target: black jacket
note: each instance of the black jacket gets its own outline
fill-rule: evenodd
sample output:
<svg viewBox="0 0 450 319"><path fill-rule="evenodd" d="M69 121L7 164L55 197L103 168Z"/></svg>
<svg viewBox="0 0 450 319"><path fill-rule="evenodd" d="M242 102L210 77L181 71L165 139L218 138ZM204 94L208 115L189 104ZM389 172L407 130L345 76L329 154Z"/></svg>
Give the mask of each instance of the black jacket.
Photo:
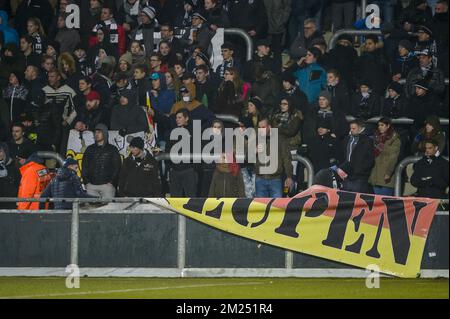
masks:
<svg viewBox="0 0 450 319"><path fill-rule="evenodd" d="M122 168L120 172L119 181L119 187L118 189L120 196L129 197L161 197L161 183L158 164L151 154L146 153L144 159L136 159L131 155L124 160Z"/></svg>
<svg viewBox="0 0 450 319"><path fill-rule="evenodd" d="M382 115L388 117L392 119L403 117L406 117L408 113L407 114L408 102L407 100L402 94L395 99L389 97L385 99L384 100L382 111Z"/></svg>
<svg viewBox="0 0 450 319"><path fill-rule="evenodd" d="M41 195L41 198L89 198L94 196L88 195L86 191L83 189L80 178L78 176L75 171L67 168L59 168L56 175L50 183L46 188ZM54 209L61 209L63 210L72 209L72 203L54 202ZM45 208L45 203L40 203L40 208L43 209Z"/></svg>
<svg viewBox="0 0 450 319"><path fill-rule="evenodd" d="M326 89L331 95L332 98L331 103L334 109L340 110L342 112L346 114L350 114L351 104L351 97L349 93L349 90L347 86L344 82L340 82L335 86L327 86Z"/></svg>
<svg viewBox="0 0 450 319"><path fill-rule="evenodd" d="M359 92L353 96L352 103L351 115L357 118L361 118L366 120L380 115L381 113L381 97L373 91L368 98L364 98Z"/></svg>
<svg viewBox="0 0 450 319"><path fill-rule="evenodd" d="M355 64L355 80L358 84L365 80L369 81L372 86L374 91L380 95L383 95L389 81L389 66L387 61L384 56L382 49L378 49L373 52L364 52L357 60Z"/></svg>
<svg viewBox="0 0 450 319"><path fill-rule="evenodd" d="M336 135L337 139L341 140L345 137L349 130L349 126L345 116L342 112L338 110L334 110L326 112L320 111L319 107L315 107L311 112L307 113L304 120L303 133L303 139L304 143L310 145L314 137L317 133L317 125L322 121L327 121L331 129L331 133Z"/></svg>
<svg viewBox="0 0 450 319"><path fill-rule="evenodd" d="M23 151L24 153L31 154L37 151L38 151L38 147L32 142L28 139L24 137L24 142L21 144L16 144L12 139L8 144L9 152L10 156L12 159L16 159L20 151Z"/></svg>
<svg viewBox="0 0 450 319"><path fill-rule="evenodd" d="M338 140L329 134L326 134L322 136L317 135L313 137L310 144L308 146L308 157L311 161L315 172L318 172L323 169L328 168L332 166L337 164L342 161L342 153L340 148L340 144Z"/></svg>
<svg viewBox="0 0 450 319"><path fill-rule="evenodd" d="M419 96L415 95L409 99L408 112L408 118L414 119L414 125L417 129L423 126L424 122L429 115L439 115L440 106L438 101L436 97L433 93L428 93L423 96Z"/></svg>
<svg viewBox="0 0 450 319"><path fill-rule="evenodd" d="M425 156L414 165L414 171L411 177L411 184L417 188L417 193L419 197L440 198L438 199L449 198L445 193L446 189L449 185L449 165L448 161L439 156L438 158L434 156L430 157Z"/></svg>
<svg viewBox="0 0 450 319"><path fill-rule="evenodd" d="M54 145L58 151L61 140L62 124L62 109L58 109L57 105L54 103L44 103L40 108L36 109L33 113L36 125L37 140L36 143L41 146L48 147Z"/></svg>
<svg viewBox="0 0 450 319"><path fill-rule="evenodd" d="M121 157L116 147L107 142L101 146L95 144L88 146L84 154L82 164L82 177L85 184L101 185L111 183L116 186L117 184L121 166ZM107 141L108 135L106 132L105 137L105 141Z"/></svg>
<svg viewBox="0 0 450 319"><path fill-rule="evenodd" d="M104 124L108 126L110 123L109 117L108 110L101 105L94 110L89 110L84 106L77 109L77 116L73 122L73 127L79 120L86 125L88 130L93 131L97 124Z"/></svg>
<svg viewBox="0 0 450 319"><path fill-rule="evenodd" d="M8 146L4 143L0 143L0 148L2 148L6 155L6 160L2 163L0 163L0 170L4 170L7 172L0 172L0 197L17 197L18 193L18 190L21 178L21 174L12 158L10 158L9 150ZM1 202L0 200L0 209L16 209L16 203L12 202L13 203Z"/></svg>
<svg viewBox="0 0 450 319"><path fill-rule="evenodd" d="M344 139L343 144L343 149L345 156L344 162L339 166L342 170L348 174L348 178L350 181L355 180L363 180L367 181L371 173L372 168L375 164L374 154L373 149L374 149L373 140L365 134L361 133L357 138L358 140L353 143L353 151L349 152L350 143L353 137L352 136L348 136Z"/></svg>
<svg viewBox="0 0 450 319"><path fill-rule="evenodd" d="M228 2L228 10L230 17L230 22L233 27L242 29L247 32L252 30L256 31L256 38L262 38L265 36L267 21L267 16L263 0L256 0L252 1L244 0L233 0Z"/></svg>
<svg viewBox="0 0 450 319"><path fill-rule="evenodd" d="M400 57L397 53L397 57L391 62L391 75L401 74L402 79L403 77L405 80L411 70L419 66L419 62L417 58L414 54L411 54L405 57Z"/></svg>
<svg viewBox="0 0 450 319"><path fill-rule="evenodd" d="M139 132L144 132L148 131L148 126L147 117L145 112L142 107L127 105L129 106L123 106L119 104L113 107L111 117L111 122L110 129L119 131L125 129L127 134L131 134Z"/></svg>
<svg viewBox="0 0 450 319"><path fill-rule="evenodd" d="M281 99L285 99L287 98L291 99L292 102L294 106L297 110L301 111L303 115L310 111L310 107L306 94L302 91L296 86L294 86L292 90L288 91L282 90L279 94L276 102L281 101Z"/></svg>
<svg viewBox="0 0 450 319"><path fill-rule="evenodd" d="M354 72L358 72L354 66L358 58L357 51L351 46L344 46L337 44L336 47L330 50L327 55L327 61L329 69L335 69L339 71L340 75L341 81L345 82L350 89L353 87L354 79Z"/></svg>

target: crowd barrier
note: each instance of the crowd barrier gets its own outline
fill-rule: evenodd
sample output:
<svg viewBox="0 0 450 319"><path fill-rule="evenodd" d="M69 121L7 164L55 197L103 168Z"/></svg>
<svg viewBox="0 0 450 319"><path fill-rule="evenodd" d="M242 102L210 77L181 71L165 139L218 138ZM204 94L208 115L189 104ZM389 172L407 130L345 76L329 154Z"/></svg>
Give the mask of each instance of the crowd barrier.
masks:
<svg viewBox="0 0 450 319"><path fill-rule="evenodd" d="M118 198L110 200L96 199L14 199L8 201L74 202L72 210L19 212L12 210L0 210L0 276L67 276L64 270L69 263L80 266L81 276L112 277L119 276L130 277L365 277L368 273L361 269L316 257L289 251L229 234L199 223L152 204L141 198ZM448 212L437 212L429 234L422 262L421 277L448 277ZM81 205L92 202L109 204L105 207L85 209Z"/></svg>

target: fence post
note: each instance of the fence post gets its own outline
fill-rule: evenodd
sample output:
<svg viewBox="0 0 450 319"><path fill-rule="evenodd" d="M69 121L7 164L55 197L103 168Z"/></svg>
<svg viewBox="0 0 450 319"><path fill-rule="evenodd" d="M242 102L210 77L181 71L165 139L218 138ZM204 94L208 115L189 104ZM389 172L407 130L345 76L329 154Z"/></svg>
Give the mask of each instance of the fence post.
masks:
<svg viewBox="0 0 450 319"><path fill-rule="evenodd" d="M80 202L77 201L73 202L72 210L71 229L70 253L70 263L73 265L78 265L78 258L79 230L79 203Z"/></svg>
<svg viewBox="0 0 450 319"><path fill-rule="evenodd" d="M186 217L181 215L178 215L178 237L177 258L177 264L180 271L181 277L184 277L183 272L184 267L185 269L186 251Z"/></svg>

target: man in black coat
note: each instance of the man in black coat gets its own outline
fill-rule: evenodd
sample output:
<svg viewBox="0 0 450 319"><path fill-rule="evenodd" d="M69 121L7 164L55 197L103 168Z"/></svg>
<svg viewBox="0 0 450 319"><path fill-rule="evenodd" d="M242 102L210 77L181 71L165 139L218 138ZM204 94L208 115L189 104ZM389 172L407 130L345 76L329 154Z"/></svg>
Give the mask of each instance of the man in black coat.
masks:
<svg viewBox="0 0 450 319"><path fill-rule="evenodd" d="M170 182L170 193L171 197L197 197L198 179L198 174L196 170L197 165L192 163L192 161L176 163L169 162L170 172L169 171ZM169 140L166 149L167 152L173 152L173 156L179 154L180 146L182 151L188 150L192 154L194 139L192 125L190 121L189 112L187 109L180 109L175 113L176 128L185 130L184 132L188 135L178 135L179 140Z"/></svg>
<svg viewBox="0 0 450 319"><path fill-rule="evenodd" d="M335 137L340 141L345 137L348 132L348 126L346 118L344 113L339 110L335 110L331 103L331 97L330 93L326 91L322 91L319 96L318 107L314 107L310 112L305 115L303 130L303 139L305 143L309 145L312 139L316 133L317 124L321 121L327 121L331 130L330 134Z"/></svg>
<svg viewBox="0 0 450 319"><path fill-rule="evenodd" d="M364 51L355 63L355 71L356 83L360 83L362 79L367 79L373 84L373 90L381 96L383 95L389 80L389 65L383 51L380 47L378 37L375 35L368 35L364 44Z"/></svg>
<svg viewBox="0 0 450 319"><path fill-rule="evenodd" d="M373 191L367 180L375 163L374 156L374 148L373 141L365 132L365 123L359 120L355 120L350 123L350 134L343 142L345 158L345 162L334 168L339 176L343 181L343 190L354 192L368 193L372 193Z"/></svg>
<svg viewBox="0 0 450 319"><path fill-rule="evenodd" d="M354 66L358 58L357 50L353 46L352 40L353 40L351 36L344 34L339 36L337 41L336 46L327 53L328 57L328 66L331 69L335 69L340 72L341 80L351 89L353 86L353 82L354 72L358 72L357 71Z"/></svg>
<svg viewBox="0 0 450 319"><path fill-rule="evenodd" d="M11 158L9 153L9 149L6 143L0 143L0 197L16 197L18 193L19 183L20 185L21 176L17 166L13 158ZM11 203L1 202L0 200L0 209L16 209L16 203L12 202Z"/></svg>
<svg viewBox="0 0 450 319"><path fill-rule="evenodd" d="M335 137L331 136L331 131L330 122L321 120L317 125L317 135L315 135L308 146L308 157L311 161L313 165L315 172L319 172L320 170L329 168L335 165L342 161L342 154L339 141Z"/></svg>
<svg viewBox="0 0 450 319"><path fill-rule="evenodd" d="M382 116L388 117L392 119L400 118L401 117L406 117L407 113L408 102L404 95L404 90L402 85L397 82L392 82L388 87L388 97L384 99L382 110Z"/></svg>
<svg viewBox="0 0 450 319"><path fill-rule="evenodd" d="M426 142L425 146L426 148L424 157L416 163L414 165L414 172L411 178L411 184L417 188L417 195L421 197L436 198L441 199L448 198L448 194L446 194L446 190L449 185L449 162L440 156L438 148L438 141L431 140Z"/></svg>
<svg viewBox="0 0 450 319"><path fill-rule="evenodd" d="M425 121L426 117L430 115L438 115L439 117L440 106L435 95L433 93L425 80L422 80L415 83L413 87L415 88L415 95L409 99L409 104L407 113L408 117L414 120L413 129L417 130L422 126Z"/></svg>
<svg viewBox="0 0 450 319"><path fill-rule="evenodd" d="M144 149L144 143L143 139L139 137L135 137L130 143L130 156L125 159L119 176L119 182L118 191L120 196L129 197L161 197L161 180L157 161L154 158L149 152Z"/></svg>
<svg viewBox="0 0 450 319"><path fill-rule="evenodd" d="M88 146L84 154L82 162L82 177L89 195L96 196L100 196L104 198L113 198L115 194L121 166L121 158L118 149L114 146L108 143L108 137L109 139L108 128L103 124L98 124L95 128L94 137L96 142L92 145Z"/></svg>
<svg viewBox="0 0 450 319"><path fill-rule="evenodd" d="M357 118L361 118L365 120L381 115L381 111L382 99L380 95L374 90L372 90L372 83L363 80L359 86L359 92L356 92L352 98L351 110L350 114Z"/></svg>
<svg viewBox="0 0 450 319"><path fill-rule="evenodd" d="M334 109L338 110L346 114L350 114L351 104L351 100L348 87L345 83L341 81L341 79L339 71L335 69L332 69L327 72L327 85L326 90L330 93L332 98L331 103Z"/></svg>

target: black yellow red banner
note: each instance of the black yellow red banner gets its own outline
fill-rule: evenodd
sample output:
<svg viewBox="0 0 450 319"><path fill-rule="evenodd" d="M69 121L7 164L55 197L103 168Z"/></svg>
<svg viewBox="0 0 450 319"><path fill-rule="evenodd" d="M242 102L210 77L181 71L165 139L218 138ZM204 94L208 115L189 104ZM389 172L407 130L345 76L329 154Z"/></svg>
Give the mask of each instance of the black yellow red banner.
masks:
<svg viewBox="0 0 450 319"><path fill-rule="evenodd" d="M415 277L419 276L422 257L428 233L438 205L438 200L419 198L401 198L346 192L319 186L314 186L292 198L261 198L247 199L225 198L169 198L161 200L150 200L157 204L213 227L233 234L290 250L324 258L364 268L375 264L382 272L401 277Z"/></svg>

